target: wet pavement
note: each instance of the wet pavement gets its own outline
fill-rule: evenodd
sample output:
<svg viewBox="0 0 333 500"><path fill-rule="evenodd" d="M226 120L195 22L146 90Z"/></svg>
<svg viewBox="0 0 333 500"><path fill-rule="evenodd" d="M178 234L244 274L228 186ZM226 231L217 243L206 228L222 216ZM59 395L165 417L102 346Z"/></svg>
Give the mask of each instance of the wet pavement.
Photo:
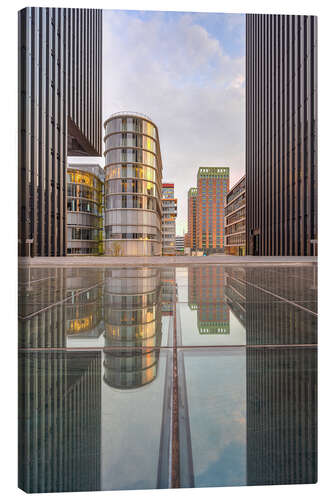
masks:
<svg viewBox="0 0 333 500"><path fill-rule="evenodd" d="M305 265L228 266L224 265L109 267L21 267L19 276L19 486L27 492L85 491L185 487L314 483L317 476L317 267L314 263Z"/></svg>

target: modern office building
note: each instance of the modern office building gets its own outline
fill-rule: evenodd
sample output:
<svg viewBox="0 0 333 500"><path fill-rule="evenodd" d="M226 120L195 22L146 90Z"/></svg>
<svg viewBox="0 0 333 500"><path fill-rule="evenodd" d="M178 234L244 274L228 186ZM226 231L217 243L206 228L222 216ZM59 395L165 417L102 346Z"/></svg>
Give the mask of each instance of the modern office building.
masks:
<svg viewBox="0 0 333 500"><path fill-rule="evenodd" d="M130 112L113 114L104 124L105 132L105 253L109 255L128 256L140 256L161 255L162 247L161 223L162 219L161 193L162 165L158 132L156 125L147 116Z"/></svg>
<svg viewBox="0 0 333 500"><path fill-rule="evenodd" d="M196 214L197 208L197 197L198 189L191 187L188 192L188 235L191 251L195 251L196 249L197 220Z"/></svg>
<svg viewBox="0 0 333 500"><path fill-rule="evenodd" d="M247 252L252 255L312 255L316 253L317 241L317 19L312 16L268 15L252 15L246 15L246 154Z"/></svg>
<svg viewBox="0 0 333 500"><path fill-rule="evenodd" d="M174 183L163 183L162 186L162 242L163 240L162 251L163 255L175 255L176 251L176 227L177 205L177 200L174 196Z"/></svg>
<svg viewBox="0 0 333 500"><path fill-rule="evenodd" d="M183 254L184 252L184 245L185 237L183 236L176 236L176 250L177 254Z"/></svg>
<svg viewBox="0 0 333 500"><path fill-rule="evenodd" d="M89 9L39 8L25 8L18 13L19 52L18 67L18 204L18 230L19 256L50 256L66 256L66 169L68 156L102 156L101 126L102 111L102 10Z"/></svg>
<svg viewBox="0 0 333 500"><path fill-rule="evenodd" d="M104 210L104 170L98 165L78 165L71 164L67 170L67 255L103 255L103 232Z"/></svg>
<svg viewBox="0 0 333 500"><path fill-rule="evenodd" d="M225 213L225 252L230 255L242 256L246 255L246 179L244 175L230 190L227 194L226 198Z"/></svg>
<svg viewBox="0 0 333 500"><path fill-rule="evenodd" d="M196 246L197 250L202 251L208 254L223 251L224 247L224 228L225 224L224 215L224 209L227 193L229 189L229 167L200 167L198 171L197 178L196 228L197 228Z"/></svg>

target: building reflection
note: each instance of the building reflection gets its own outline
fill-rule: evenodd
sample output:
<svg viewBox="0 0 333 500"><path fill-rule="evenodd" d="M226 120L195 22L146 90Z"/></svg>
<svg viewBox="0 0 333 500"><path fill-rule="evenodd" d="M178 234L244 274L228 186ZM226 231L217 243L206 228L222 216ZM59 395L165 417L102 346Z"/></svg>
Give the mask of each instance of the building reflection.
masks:
<svg viewBox="0 0 333 500"><path fill-rule="evenodd" d="M68 277L67 281L67 285L71 291L71 298L65 303L66 313L66 332L68 340L89 339L97 339L103 334L104 330L103 292L104 290L104 270L97 270L96 281L96 285L91 287L82 293L76 294L77 286L82 285L77 280L77 276Z"/></svg>
<svg viewBox="0 0 333 500"><path fill-rule="evenodd" d="M305 299L316 298L316 279L311 269L297 269L297 276L290 280L293 270L281 273L272 280L271 269L260 268L260 276L256 268L229 268L226 272L226 294L228 305L246 328L247 346L246 363L247 411L247 485L293 484L314 483L317 479L317 349L310 344L317 344L317 323L315 315L266 294L253 284L264 285L271 291L298 299L300 304L306 303Z"/></svg>
<svg viewBox="0 0 333 500"><path fill-rule="evenodd" d="M316 271L309 267L298 268L296 272L293 268L282 270L278 273L270 268L261 267L259 272L257 267L237 268L226 269L226 300L230 308L239 320L246 328L246 345L268 345L317 344L317 318L313 308L317 298ZM264 292L262 287L268 290L272 294ZM290 298L290 302L282 299L282 297Z"/></svg>
<svg viewBox="0 0 333 500"><path fill-rule="evenodd" d="M313 483L317 481L317 350L310 347L299 347L295 348L247 348L247 367L246 371L247 385L247 481L248 485L296 484Z"/></svg>
<svg viewBox="0 0 333 500"><path fill-rule="evenodd" d="M230 335L230 317L229 308L225 301L225 269L221 266L190 266L188 269L188 304L191 310L197 310L197 324L199 335Z"/></svg>
<svg viewBox="0 0 333 500"><path fill-rule="evenodd" d="M141 387L151 382L156 378L158 370L159 350L161 343L162 328L161 319L161 284L160 271L155 268L140 268L135 269L114 269L106 271L105 280L104 303L105 338L104 359L104 380L109 386L120 389L129 389Z"/></svg>
<svg viewBox="0 0 333 500"><path fill-rule="evenodd" d="M63 268L43 269L27 267L19 270L19 348L66 348L67 336L86 337L99 337L103 331L102 286L104 275L104 270L77 269Z"/></svg>
<svg viewBox="0 0 333 500"><path fill-rule="evenodd" d="M160 272L161 276L161 284L162 288L161 295L161 300L162 316L173 316L174 312L174 302L177 301L177 294L176 271L176 267L171 267L169 268L162 268Z"/></svg>
<svg viewBox="0 0 333 500"><path fill-rule="evenodd" d="M19 434L18 438L19 452L19 487L29 493L84 491L100 490L101 447L101 353L97 352L21 351L19 355Z"/></svg>

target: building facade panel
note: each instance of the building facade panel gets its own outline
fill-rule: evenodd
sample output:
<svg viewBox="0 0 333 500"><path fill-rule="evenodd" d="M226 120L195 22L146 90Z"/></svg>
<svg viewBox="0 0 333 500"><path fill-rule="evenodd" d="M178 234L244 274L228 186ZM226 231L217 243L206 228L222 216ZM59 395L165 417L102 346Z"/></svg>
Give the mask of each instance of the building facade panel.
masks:
<svg viewBox="0 0 333 500"><path fill-rule="evenodd" d="M264 15L246 15L246 181L247 203L247 245L248 253L256 255L312 255L316 253L317 245L317 19L311 16Z"/></svg>
<svg viewBox="0 0 333 500"><path fill-rule="evenodd" d="M18 15L19 52L18 67L18 160L19 178L18 197L18 229L19 255L24 256L30 254L44 256L57 256L66 255L66 178L67 156L100 156L102 151L101 145L102 35L102 11L93 9L24 8Z"/></svg>

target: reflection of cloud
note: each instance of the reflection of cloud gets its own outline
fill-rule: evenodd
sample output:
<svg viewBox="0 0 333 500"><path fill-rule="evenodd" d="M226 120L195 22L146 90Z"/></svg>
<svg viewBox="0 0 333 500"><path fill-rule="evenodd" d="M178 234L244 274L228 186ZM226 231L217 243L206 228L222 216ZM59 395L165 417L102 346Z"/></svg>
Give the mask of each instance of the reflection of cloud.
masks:
<svg viewBox="0 0 333 500"><path fill-rule="evenodd" d="M233 442L226 446L221 452L217 459L208 464L208 467L197 476L197 484L203 487L216 487L225 485L227 486L246 485L246 474L239 474L240 469L245 471L246 465L246 457L244 452L242 443Z"/></svg>
<svg viewBox="0 0 333 500"><path fill-rule="evenodd" d="M232 32L241 25L243 18L236 16L211 15L187 14L182 13L170 15L160 12L146 14L115 11L104 11L104 102L103 107L106 117L115 111L132 110L147 113L159 126L165 179L176 182L176 194L179 198L179 218L186 219L186 193L191 184L196 184L196 172L199 164L224 164L232 167L232 183L244 172L244 108L245 94L244 77L245 71L244 56L231 57L227 41L218 39L217 34L222 30L218 24L223 21L224 33L229 25ZM233 36L237 41L239 37L238 30Z"/></svg>
<svg viewBox="0 0 333 500"><path fill-rule="evenodd" d="M185 360L187 386L194 466L197 486L216 486L226 484L245 484L246 480L246 366L245 349L239 348L232 354L227 354L194 356L186 355Z"/></svg>
<svg viewBox="0 0 333 500"><path fill-rule="evenodd" d="M155 488L157 475L163 401L164 376L165 372L165 357L160 355L158 376L152 383L134 390L120 390L114 389L102 382L102 405L103 409L102 420L102 486L103 490L122 489Z"/></svg>

